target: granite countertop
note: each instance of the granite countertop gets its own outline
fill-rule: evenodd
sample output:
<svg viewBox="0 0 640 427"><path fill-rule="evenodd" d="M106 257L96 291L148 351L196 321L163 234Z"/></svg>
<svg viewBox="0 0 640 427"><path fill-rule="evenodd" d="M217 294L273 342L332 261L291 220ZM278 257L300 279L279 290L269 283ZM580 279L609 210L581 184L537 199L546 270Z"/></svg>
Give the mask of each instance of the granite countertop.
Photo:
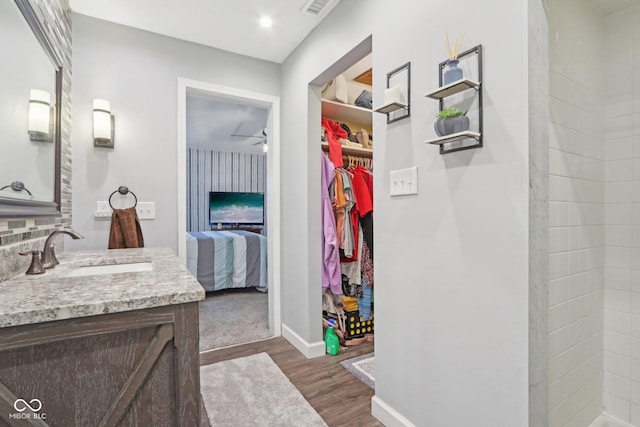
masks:
<svg viewBox="0 0 640 427"><path fill-rule="evenodd" d="M65 252L57 256L61 264L39 275L27 275L23 273L11 279L0 283L0 328L51 321L164 306L203 300L206 292L170 248L141 248L129 249L71 252ZM104 274L79 277L66 277L69 273L80 267L103 265L151 262L152 271Z"/></svg>

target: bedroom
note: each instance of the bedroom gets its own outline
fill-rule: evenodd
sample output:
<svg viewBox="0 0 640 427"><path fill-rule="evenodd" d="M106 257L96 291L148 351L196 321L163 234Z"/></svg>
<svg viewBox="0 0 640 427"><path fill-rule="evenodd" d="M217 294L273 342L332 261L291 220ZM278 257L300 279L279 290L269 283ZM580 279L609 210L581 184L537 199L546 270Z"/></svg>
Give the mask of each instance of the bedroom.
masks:
<svg viewBox="0 0 640 427"><path fill-rule="evenodd" d="M267 234L265 215L268 137L267 132L269 109L251 103L240 98L228 98L212 92L190 88L186 92L187 192L186 265L207 292L206 300L200 303L200 350L204 351L271 337L268 320Z"/></svg>

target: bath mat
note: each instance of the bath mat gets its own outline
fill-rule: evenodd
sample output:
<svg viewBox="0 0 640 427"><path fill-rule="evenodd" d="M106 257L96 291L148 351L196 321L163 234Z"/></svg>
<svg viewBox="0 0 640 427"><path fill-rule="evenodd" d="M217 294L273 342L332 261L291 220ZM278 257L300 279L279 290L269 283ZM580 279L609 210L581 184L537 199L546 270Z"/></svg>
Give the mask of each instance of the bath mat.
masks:
<svg viewBox="0 0 640 427"><path fill-rule="evenodd" d="M201 394L211 426L245 427L256 426L283 426L326 427L325 422L266 353L261 353L251 356L229 360L200 367Z"/></svg>
<svg viewBox="0 0 640 427"><path fill-rule="evenodd" d="M375 390L375 353L370 353L342 361L341 365L347 370L370 387Z"/></svg>

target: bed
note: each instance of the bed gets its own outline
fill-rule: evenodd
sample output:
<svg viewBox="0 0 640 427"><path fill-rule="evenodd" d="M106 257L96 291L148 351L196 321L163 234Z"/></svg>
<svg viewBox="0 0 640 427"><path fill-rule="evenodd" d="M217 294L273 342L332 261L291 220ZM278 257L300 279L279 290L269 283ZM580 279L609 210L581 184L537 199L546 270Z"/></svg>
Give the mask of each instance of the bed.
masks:
<svg viewBox="0 0 640 427"><path fill-rule="evenodd" d="M237 230L228 230L226 231L215 231L187 232L186 238L187 244L187 268L197 279L206 291L216 291L224 289L254 287L261 291L266 291L268 286L267 275L267 237L252 232Z"/></svg>

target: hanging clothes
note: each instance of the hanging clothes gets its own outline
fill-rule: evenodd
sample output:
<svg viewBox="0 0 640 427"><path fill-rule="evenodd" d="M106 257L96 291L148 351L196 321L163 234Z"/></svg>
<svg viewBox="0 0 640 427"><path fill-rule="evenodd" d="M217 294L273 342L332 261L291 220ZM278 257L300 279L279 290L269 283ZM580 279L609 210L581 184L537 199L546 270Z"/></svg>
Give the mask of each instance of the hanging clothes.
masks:
<svg viewBox="0 0 640 427"><path fill-rule="evenodd" d="M349 137L347 133L339 124L327 119L322 118L322 127L326 130L328 145L329 143L329 156L332 162L335 167L343 167L342 154L342 146L338 139Z"/></svg>
<svg viewBox="0 0 640 427"><path fill-rule="evenodd" d="M322 279L323 293L329 287L334 294L341 294L342 292L339 253L334 213L331 200L329 196L329 188L332 182L335 178L335 167L325 155L322 155L321 178L321 203L322 209L321 213L322 225L322 246L323 268L323 281Z"/></svg>

